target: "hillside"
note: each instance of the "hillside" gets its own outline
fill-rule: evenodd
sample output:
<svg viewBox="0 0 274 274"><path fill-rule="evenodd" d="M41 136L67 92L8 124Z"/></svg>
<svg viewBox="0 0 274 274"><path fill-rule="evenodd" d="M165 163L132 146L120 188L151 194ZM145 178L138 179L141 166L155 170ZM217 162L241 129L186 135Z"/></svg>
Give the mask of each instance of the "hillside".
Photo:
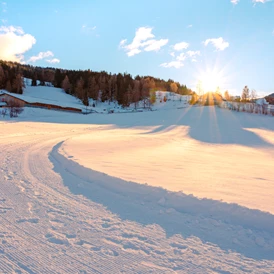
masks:
<svg viewBox="0 0 274 274"><path fill-rule="evenodd" d="M117 101L120 106L127 106L132 103L135 103L141 100L146 101L150 96L150 91L160 90L167 91L171 91L183 95L189 95L193 93L190 89L183 85L170 79L168 81L150 76L138 76L133 77L131 74L125 73L112 74L105 71L97 72L89 70L70 70L51 68L45 68L32 66L18 63L3 61L0 60L0 89L5 89L10 92L18 94L22 94L24 85L23 77L30 79L31 85L33 86L50 84L57 88L61 88L67 93L73 95L81 100L84 105L88 105L89 99L98 100L98 96L102 102L109 101Z"/></svg>
<svg viewBox="0 0 274 274"><path fill-rule="evenodd" d="M27 102L31 105L36 103L43 104L41 107L47 108L47 106L58 106L66 108L71 108L80 109L84 113L113 113L142 111L157 110L165 110L186 107L191 98L189 95L182 95L171 92L157 91L153 92L155 96L154 102L150 104L146 101L137 101L127 106L120 106L117 101L107 101L103 102L100 98L96 100L89 98L89 103L86 107L81 100L72 95L67 93L62 89L53 87L48 83L44 86L39 85L35 86L30 85L32 79L24 78L25 87L23 89L23 94L11 93L5 90L0 90L0 95L4 93Z"/></svg>

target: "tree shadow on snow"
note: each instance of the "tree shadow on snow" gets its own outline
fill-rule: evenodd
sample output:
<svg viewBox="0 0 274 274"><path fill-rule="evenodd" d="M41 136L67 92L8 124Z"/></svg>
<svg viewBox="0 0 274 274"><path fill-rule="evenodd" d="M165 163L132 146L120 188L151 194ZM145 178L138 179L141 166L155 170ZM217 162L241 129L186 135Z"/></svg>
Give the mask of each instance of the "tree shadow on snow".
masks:
<svg viewBox="0 0 274 274"><path fill-rule="evenodd" d="M254 147L262 146L263 147L274 146L254 133L245 129L246 128L264 129L274 131L273 117L262 115L254 114L232 111L215 107L198 107L194 106L181 109L175 109L171 111L160 111L129 113L123 114L119 113L113 114L93 114L87 115L67 113L54 113L49 112L48 116L34 117L31 119L28 117L20 119L23 121L31 121L67 124L82 124L111 125L116 128L132 128L136 127L140 128L153 127L155 128L145 134L149 134L166 132L178 126L189 126L189 135L194 139L203 142L215 144L235 144Z"/></svg>
<svg viewBox="0 0 274 274"><path fill-rule="evenodd" d="M166 117L166 120L163 120L162 123L152 130L145 133L146 134L151 134L168 132L178 126L189 126L189 136L198 141L214 144L232 144L253 147L274 147L273 145L251 131L244 129L247 128L258 128L270 130L274 130L273 118L271 117L260 116L248 113L240 113L214 107L192 107L175 112L179 115L174 117ZM145 125L148 126L150 122L146 122ZM170 113L170 115L174 115L174 113Z"/></svg>
<svg viewBox="0 0 274 274"><path fill-rule="evenodd" d="M230 204L208 199L199 199L191 195L186 195L181 192L172 192L161 188L125 181L115 177L86 168L59 154L58 149L62 146L62 142L55 146L49 155L49 158L54 166L54 171L60 174L64 183L74 195L82 195L94 202L100 203L123 220L133 221L143 225L157 224L165 230L167 237L177 234L187 237L195 236L202 240L204 243L209 242L218 246L222 249L228 252L232 250L245 256L253 258L257 260L265 259L274 260L274 217L272 214L256 210L249 209L235 204Z"/></svg>

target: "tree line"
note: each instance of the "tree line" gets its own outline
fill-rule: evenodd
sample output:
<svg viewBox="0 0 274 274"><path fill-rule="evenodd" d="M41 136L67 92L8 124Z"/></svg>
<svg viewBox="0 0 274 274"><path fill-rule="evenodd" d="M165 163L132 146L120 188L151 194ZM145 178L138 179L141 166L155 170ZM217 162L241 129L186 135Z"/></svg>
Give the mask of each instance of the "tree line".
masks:
<svg viewBox="0 0 274 274"><path fill-rule="evenodd" d="M39 80L39 85L46 85L48 82L58 88L63 88L66 93L73 95L80 99L84 105L89 105L89 98L93 99L95 103L99 100L103 102L107 101L109 102L116 101L123 106L127 106L132 103L136 104L141 101L144 107L148 107L153 99L153 91L159 90L164 91L171 91L179 94L186 95L194 94L186 85L183 85L170 79L166 81L162 79L149 76L138 76L134 77L127 73L112 74L105 71L97 72L89 70L70 70L48 67L44 68L25 64L21 64L14 62L0 61L0 88L16 93L23 93L24 84L21 77L23 77L31 79L31 85L36 86Z"/></svg>
<svg viewBox="0 0 274 274"><path fill-rule="evenodd" d="M24 83L21 72L15 67L11 67L7 64L5 62L1 62L0 60L0 89L4 89L10 92L21 94L23 93Z"/></svg>

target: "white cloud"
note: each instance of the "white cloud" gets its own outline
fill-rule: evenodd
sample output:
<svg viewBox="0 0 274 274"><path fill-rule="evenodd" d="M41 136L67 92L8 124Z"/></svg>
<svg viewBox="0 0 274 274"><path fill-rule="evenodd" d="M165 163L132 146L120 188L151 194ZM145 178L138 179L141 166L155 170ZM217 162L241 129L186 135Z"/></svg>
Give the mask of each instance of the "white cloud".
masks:
<svg viewBox="0 0 274 274"><path fill-rule="evenodd" d="M188 28L192 28L193 25L191 24L186 27Z"/></svg>
<svg viewBox="0 0 274 274"><path fill-rule="evenodd" d="M178 43L173 46L174 50L179 51L184 50L182 49L187 49L189 47L189 43L185 42L181 42L179 43Z"/></svg>
<svg viewBox="0 0 274 274"><path fill-rule="evenodd" d="M176 59L177 60L179 61L183 61L188 57L184 54L186 53L179 53L181 54L177 56Z"/></svg>
<svg viewBox="0 0 274 274"><path fill-rule="evenodd" d="M148 46L147 46L143 49L146 51L156 51L160 50L160 48L168 43L168 39L165 39L155 40L154 39L152 40L147 41Z"/></svg>
<svg viewBox="0 0 274 274"><path fill-rule="evenodd" d="M7 26L0 26L0 33L17 33L15 34L23 35L24 33L23 29L21 27Z"/></svg>
<svg viewBox="0 0 274 274"><path fill-rule="evenodd" d="M175 52L171 52L170 55L176 59L167 63L164 63L160 65L162 67L169 68L173 67L178 69L184 66L183 60L184 61L190 59L192 63L193 62L197 62L197 56L199 56L201 55L200 51L188 51L185 53L186 52L181 52L180 54L176 56Z"/></svg>
<svg viewBox="0 0 274 274"><path fill-rule="evenodd" d="M52 64L59 63L60 63L60 60L56 58L52 58L54 59L48 59L45 61Z"/></svg>
<svg viewBox="0 0 274 274"><path fill-rule="evenodd" d="M240 0L231 0L231 3L235 5L239 3Z"/></svg>
<svg viewBox="0 0 274 274"><path fill-rule="evenodd" d="M125 45L127 41L127 39L122 39L124 40L121 40L119 44L119 48L123 48L124 44Z"/></svg>
<svg viewBox="0 0 274 274"><path fill-rule="evenodd" d="M28 61L29 62L35 62L42 59L49 57L53 57L55 55L50 51L46 51L48 52L41 52L37 55L36 56L32 56Z"/></svg>
<svg viewBox="0 0 274 274"><path fill-rule="evenodd" d="M125 44L127 43L127 39L121 40L118 47L124 49L129 57L138 54L142 52L142 50L147 51L157 51L159 50L168 43L168 39L159 39L161 40L151 39L155 37L156 36L152 34L152 28L146 27L140 27L136 32L133 41L129 44Z"/></svg>
<svg viewBox="0 0 274 274"><path fill-rule="evenodd" d="M196 56L200 56L201 55L200 51L187 51L187 55L190 57L194 57L195 59Z"/></svg>
<svg viewBox="0 0 274 274"><path fill-rule="evenodd" d="M180 61L172 61L168 63L163 63L160 65L161 67L170 68L174 67L174 68L178 69L184 66L184 64Z"/></svg>
<svg viewBox="0 0 274 274"><path fill-rule="evenodd" d="M29 34L25 34L22 28L21 27L7 26L0 26L0 59L6 60L10 61L23 62L24 58L23 54L32 48L32 46L36 43L36 39L31 35Z"/></svg>
<svg viewBox="0 0 274 274"><path fill-rule="evenodd" d="M265 3L271 1L269 0L252 0L252 2L256 4L257 3Z"/></svg>
<svg viewBox="0 0 274 274"><path fill-rule="evenodd" d="M218 37L220 38L215 38L207 39L207 40L203 42L205 46L206 46L211 43L216 49L221 51L227 48L228 46L229 48L229 43L225 41L222 37Z"/></svg>
<svg viewBox="0 0 274 274"><path fill-rule="evenodd" d="M135 55L141 53L141 52L142 51L137 48L133 49L132 49L128 52L127 53L128 56L130 57Z"/></svg>

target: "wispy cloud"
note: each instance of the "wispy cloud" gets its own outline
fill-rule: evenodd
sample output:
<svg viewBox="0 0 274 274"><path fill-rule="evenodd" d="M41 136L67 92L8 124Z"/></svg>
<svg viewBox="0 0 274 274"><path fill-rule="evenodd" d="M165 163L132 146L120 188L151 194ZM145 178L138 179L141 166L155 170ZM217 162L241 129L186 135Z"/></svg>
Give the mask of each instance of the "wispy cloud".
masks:
<svg viewBox="0 0 274 274"><path fill-rule="evenodd" d="M197 62L197 57L201 55L200 51L187 51L187 54L188 56L191 60L191 62Z"/></svg>
<svg viewBox="0 0 274 274"><path fill-rule="evenodd" d="M170 55L176 60L172 60L172 61L160 64L161 67L170 68L174 68L178 69L184 66L184 61L189 60L192 62L197 62L197 56L199 56L201 55L200 51L189 51L185 52L182 52L178 55L176 56L175 52L171 52Z"/></svg>
<svg viewBox="0 0 274 274"><path fill-rule="evenodd" d="M252 1L254 4L259 3L265 3L270 1L272 0L252 0Z"/></svg>
<svg viewBox="0 0 274 274"><path fill-rule="evenodd" d="M195 57L201 54L200 51L187 51L187 55L191 57Z"/></svg>
<svg viewBox="0 0 274 274"><path fill-rule="evenodd" d="M185 42L179 42L181 43L176 43L173 47L174 50L176 51L180 51L188 48L189 47L189 43Z"/></svg>
<svg viewBox="0 0 274 274"><path fill-rule="evenodd" d="M168 43L168 39L158 39L160 40L152 39L156 37L155 36L152 32L152 28L148 27L141 27L136 30L134 39L133 40L130 44L127 44L127 39L125 39L121 40L119 44L119 48L124 49L127 55L130 57L140 53L143 51L158 51L164 46Z"/></svg>
<svg viewBox="0 0 274 274"><path fill-rule="evenodd" d="M169 68L175 67L174 68L178 69L184 66L184 64L180 61L170 61L172 62L164 63L163 62L160 66L162 67Z"/></svg>
<svg viewBox="0 0 274 274"><path fill-rule="evenodd" d="M29 62L36 62L36 61L44 59L49 57L53 57L54 55L51 51L47 51L45 52L39 52L36 56L32 56L28 61Z"/></svg>
<svg viewBox="0 0 274 274"><path fill-rule="evenodd" d="M235 5L237 5L238 4L240 0L231 0L231 3Z"/></svg>
<svg viewBox="0 0 274 274"><path fill-rule="evenodd" d="M91 26L91 27L85 24L83 24L81 28L82 32L86 33L90 33L94 31L97 27L98 26Z"/></svg>
<svg viewBox="0 0 274 274"><path fill-rule="evenodd" d="M193 26L194 25L190 24L186 27L188 28L192 28Z"/></svg>
<svg viewBox="0 0 274 274"><path fill-rule="evenodd" d="M7 12L7 3L6 2L2 2L1 4L2 8L2 12L5 13Z"/></svg>
<svg viewBox="0 0 274 274"><path fill-rule="evenodd" d="M35 62L39 60L43 60L46 59L45 61L49 63L59 63L60 61L60 60L56 58L48 59L45 58L54 57L54 55L52 51L48 51L44 52L40 52L36 55L29 58L28 62Z"/></svg>
<svg viewBox="0 0 274 274"><path fill-rule="evenodd" d="M11 61L23 62L24 60L24 56L23 54L32 48L32 46L36 43L36 39L31 35L29 34L25 34L22 28L21 27L9 26L1 26L0 29L0 59Z"/></svg>
<svg viewBox="0 0 274 274"><path fill-rule="evenodd" d="M53 64L60 63L60 60L56 58L52 58L54 59L47 59L46 62Z"/></svg>
<svg viewBox="0 0 274 274"><path fill-rule="evenodd" d="M222 37L218 37L220 38L214 38L208 39L202 43L206 46L209 44L212 44L217 50L222 51L228 47L229 47L229 43L225 41Z"/></svg>

